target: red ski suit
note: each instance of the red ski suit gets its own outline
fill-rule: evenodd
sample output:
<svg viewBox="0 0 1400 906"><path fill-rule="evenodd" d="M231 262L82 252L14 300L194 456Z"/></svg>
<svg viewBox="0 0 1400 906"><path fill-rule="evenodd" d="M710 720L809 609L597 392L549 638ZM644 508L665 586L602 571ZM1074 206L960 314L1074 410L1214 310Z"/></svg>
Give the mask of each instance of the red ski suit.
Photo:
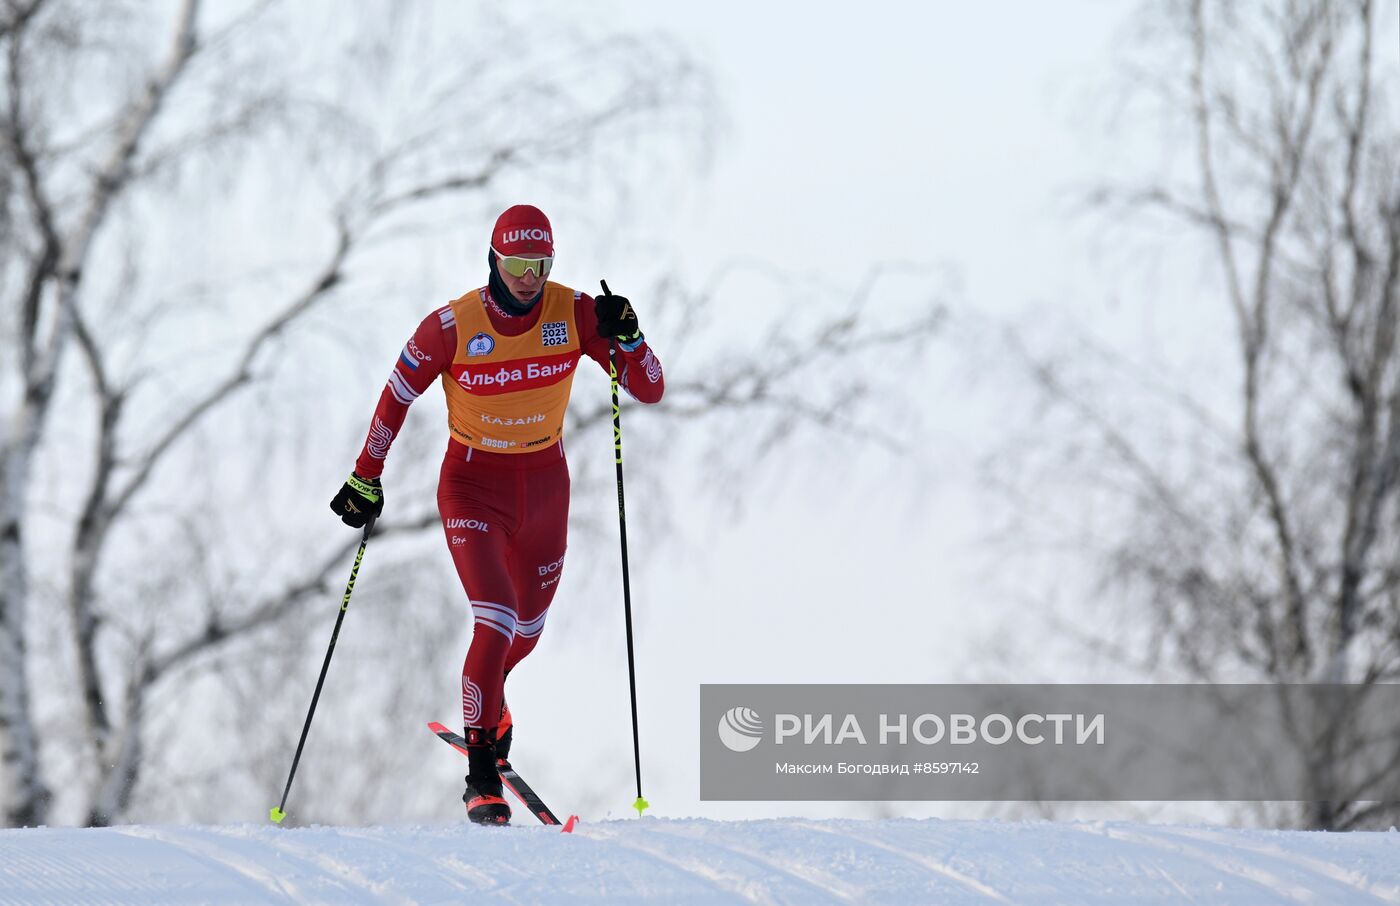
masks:
<svg viewBox="0 0 1400 906"><path fill-rule="evenodd" d="M584 353L608 371L610 341L599 336L592 298L551 282L527 315L513 316L497 305L484 286L427 315L404 348L383 390L355 470L363 478L378 477L411 403L439 377L448 401L450 437L436 496L449 550L473 610L475 628L462 672L464 726L495 727L503 710L503 678L537 643L562 572L567 536L569 477L562 441L562 420L576 364ZM659 402L665 388L661 365L644 340L630 349L618 347L619 382L629 395L643 403Z"/></svg>

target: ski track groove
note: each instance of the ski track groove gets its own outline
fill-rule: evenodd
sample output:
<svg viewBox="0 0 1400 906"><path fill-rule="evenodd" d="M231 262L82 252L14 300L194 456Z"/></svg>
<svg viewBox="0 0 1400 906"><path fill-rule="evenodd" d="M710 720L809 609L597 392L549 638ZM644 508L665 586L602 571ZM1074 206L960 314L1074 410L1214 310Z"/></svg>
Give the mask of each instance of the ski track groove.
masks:
<svg viewBox="0 0 1400 906"><path fill-rule="evenodd" d="M1340 865L1302 853L1293 852L1279 846L1220 837L1215 832L1186 828L1156 830L1145 830L1149 834L1168 837L1182 837L1224 848L1294 864L1315 874L1351 888L1358 893L1388 904L1400 904L1400 883L1393 882L1389 884L1371 883Z"/></svg>
<svg viewBox="0 0 1400 906"><path fill-rule="evenodd" d="M217 873L233 878L241 886L249 886L256 890L261 899L272 895L294 905L305 901L296 897L297 886L293 884L290 888L280 879L262 870L251 872L225 859L198 851L185 843L169 840L149 828L121 827L112 829L118 834L171 849L199 863L209 866Z"/></svg>
<svg viewBox="0 0 1400 906"><path fill-rule="evenodd" d="M656 862L667 865L701 881L727 898L738 897L745 902L765 906L778 903L761 884L743 876L712 868L701 861L676 857L658 850L655 846L646 846L639 842L628 841L615 831L599 828L595 825L588 836L594 839L606 839L615 844L645 856Z"/></svg>
<svg viewBox="0 0 1400 906"><path fill-rule="evenodd" d="M826 896L845 902L865 902L870 894L866 889L858 887L829 872L789 860L785 863L751 850L742 850L737 847L699 839L670 826L660 826L649 829L651 833L660 834L684 841L699 842L728 852L741 858L762 863L806 885L818 887Z"/></svg>
<svg viewBox="0 0 1400 906"><path fill-rule="evenodd" d="M658 853L651 849L634 845L619 839L617 833L594 826L588 835L592 839L607 840L659 863L688 875L727 897L738 897L747 903L764 904L768 900L756 899L747 889L735 884L722 874L711 871L696 869L682 861Z"/></svg>
<svg viewBox="0 0 1400 906"><path fill-rule="evenodd" d="M863 838L832 828L827 827L807 821L793 821L790 826L804 828L835 836L839 838L887 852L951 880L993 901L1014 906L1016 902L989 885L968 876L932 857L901 849L885 842L869 838Z"/></svg>
<svg viewBox="0 0 1400 906"><path fill-rule="evenodd" d="M352 863L315 849L299 845L293 835L289 834L275 843L269 844L269 848L319 869L323 876L338 883L343 880L376 898L373 903L389 902L411 906L415 906L415 901L393 890L388 882L375 881L367 877L361 869ZM225 829L218 829L227 839L236 837L262 845L264 841L254 835L245 833L235 834L227 833ZM345 901L337 899L329 901L337 906Z"/></svg>
<svg viewBox="0 0 1400 906"><path fill-rule="evenodd" d="M415 862L427 862L440 870L438 876L453 886L456 892L471 894L488 894L495 898L502 898L511 903L521 902L506 889L522 880L528 880L530 876L512 868L513 873L520 876L504 884L492 874L463 861L455 854L447 855L437 854L426 858L420 850L395 842L383 835L376 835L359 831L345 831L342 836L364 840L388 847L411 856ZM468 887L464 882L474 885Z"/></svg>
<svg viewBox="0 0 1400 906"><path fill-rule="evenodd" d="M865 895L865 891L855 888L836 877L822 873L822 877L817 880L795 871L788 866L751 850L746 850L686 834L664 825L644 828L648 835L663 836L727 853L740 860L764 865L806 887L815 888L825 899L843 902L852 902ZM839 890L832 887L846 889Z"/></svg>
<svg viewBox="0 0 1400 906"><path fill-rule="evenodd" d="M1194 895L1185 887L1168 871L1162 865L1153 865L1149 867L1151 872L1161 877L1168 885L1172 887L1181 898L1183 898L1183 902L1196 903L1200 902L1198 898Z"/></svg>
<svg viewBox="0 0 1400 906"><path fill-rule="evenodd" d="M1260 872L1248 867L1238 868L1224 864L1220 859L1197 847L1125 832L1117 828L1075 824L1071 825L1085 833L1106 837L1110 839L1133 843L1171 853L1176 856L1196 862L1224 875L1228 875L1252 886L1278 900L1299 903L1308 903L1313 901L1295 896L1288 890L1280 888L1275 877L1266 872Z"/></svg>
<svg viewBox="0 0 1400 906"><path fill-rule="evenodd" d="M1208 848L1180 839L1169 839L1143 831L1134 832L1110 826L1099 827L1079 825L1071 825L1088 833L1101 835L1113 839L1157 848L1206 866L1222 874L1231 876L1255 887L1281 901L1308 904L1333 902L1326 895L1257 865L1243 863L1231 864L1230 853L1213 852ZM1369 893L1348 885L1354 893Z"/></svg>
<svg viewBox="0 0 1400 906"><path fill-rule="evenodd" d="M48 896L64 895L63 902L75 906L86 904L97 906L112 902L108 896L88 893L85 889L90 879L95 877L106 881L111 888L122 889L133 894L141 892L129 876L103 865L95 865L89 860L78 861L65 852L55 856L45 857L7 855L4 869L0 873L0 882L6 876L22 878L34 873L45 877L44 887ZM0 893L0 906L29 906L31 901Z"/></svg>
<svg viewBox="0 0 1400 906"><path fill-rule="evenodd" d="M152 840L171 846L205 862L234 872L260 885L264 893L275 893L298 905L310 902L341 904L349 902L353 887L372 896L374 903L391 902L412 906L412 901L396 894L385 885L370 880L356 867L322 853L296 846L289 834L273 842L263 837L226 828L210 828L211 834L226 841L241 840L302 863L315 871L315 880L334 890L333 895L305 888L309 884L289 884L277 875L274 868L268 868L246 854L231 852L227 844L223 849L213 840L184 838L178 833L152 828L124 828L119 831L135 838Z"/></svg>

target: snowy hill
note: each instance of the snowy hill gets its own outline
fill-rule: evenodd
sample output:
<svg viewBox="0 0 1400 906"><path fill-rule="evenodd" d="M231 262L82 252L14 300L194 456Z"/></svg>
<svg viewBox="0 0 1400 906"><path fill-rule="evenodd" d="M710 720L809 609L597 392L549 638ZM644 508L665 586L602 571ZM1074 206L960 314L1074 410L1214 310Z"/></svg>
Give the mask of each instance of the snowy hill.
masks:
<svg viewBox="0 0 1400 906"><path fill-rule="evenodd" d="M1267 832L1109 823L1009 823L989 821L815 821L791 819L738 822L644 819L584 824L572 835L541 827L279 828L268 826L186 827L126 827L98 830L46 829L0 831L0 904L130 903L151 906L193 903L456 903L485 891L493 902L622 901L796 903L858 902L1067 904L1112 903L1400 903L1400 834Z"/></svg>

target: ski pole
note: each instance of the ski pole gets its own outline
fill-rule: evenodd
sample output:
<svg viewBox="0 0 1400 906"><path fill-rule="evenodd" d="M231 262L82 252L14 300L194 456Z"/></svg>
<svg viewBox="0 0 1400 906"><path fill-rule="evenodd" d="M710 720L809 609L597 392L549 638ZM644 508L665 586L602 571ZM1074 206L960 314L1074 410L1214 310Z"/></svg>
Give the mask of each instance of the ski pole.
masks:
<svg viewBox="0 0 1400 906"><path fill-rule="evenodd" d="M610 344L610 369L618 508L620 528L621 554L627 650L637 796L633 806L641 816L649 804L642 796L638 717L630 594L630 586L625 515L618 371L616 363L617 343L613 340ZM605 280L601 280L604 295L611 295Z"/></svg>
<svg viewBox="0 0 1400 906"><path fill-rule="evenodd" d="M321 670L280 803L269 811L270 819L275 823L280 824L286 816L284 809L298 764L308 735L309 729L322 689L341 626L351 597L360 565L376 520L375 515L370 517L363 530L362 540L358 550Z"/></svg>

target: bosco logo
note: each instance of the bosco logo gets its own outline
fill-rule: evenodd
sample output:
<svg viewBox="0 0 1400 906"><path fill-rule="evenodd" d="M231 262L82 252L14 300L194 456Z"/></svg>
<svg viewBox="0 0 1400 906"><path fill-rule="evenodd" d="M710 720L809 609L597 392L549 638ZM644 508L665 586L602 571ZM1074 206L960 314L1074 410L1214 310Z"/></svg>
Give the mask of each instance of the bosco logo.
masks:
<svg viewBox="0 0 1400 906"><path fill-rule="evenodd" d="M425 353L418 347L413 339L410 339L401 354L400 360L410 371L416 371L421 362L432 362L431 357Z"/></svg>
<svg viewBox="0 0 1400 906"><path fill-rule="evenodd" d="M761 740L763 729L762 720L758 713L748 707L735 707L725 712L718 724L718 735L726 747L735 752L747 752L756 747Z"/></svg>

